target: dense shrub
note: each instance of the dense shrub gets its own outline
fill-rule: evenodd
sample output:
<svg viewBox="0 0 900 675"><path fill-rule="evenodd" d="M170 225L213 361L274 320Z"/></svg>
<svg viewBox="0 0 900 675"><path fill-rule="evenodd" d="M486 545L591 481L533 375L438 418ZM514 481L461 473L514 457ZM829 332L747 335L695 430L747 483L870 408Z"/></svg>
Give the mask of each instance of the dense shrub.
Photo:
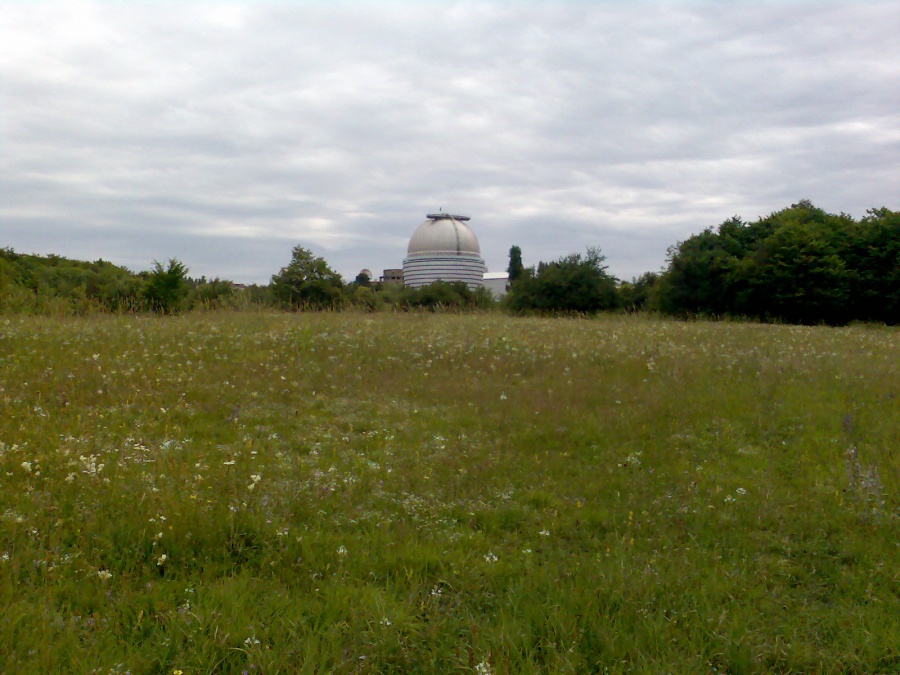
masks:
<svg viewBox="0 0 900 675"><path fill-rule="evenodd" d="M505 300L506 306L516 312L531 310L543 312L572 312L591 313L615 308L618 303L615 279L606 272L605 259L598 248L588 248L586 255L573 254L549 263L539 263L537 270L526 270L511 285Z"/></svg>
<svg viewBox="0 0 900 675"><path fill-rule="evenodd" d="M847 214L831 215L805 201L749 224L736 217L693 236L670 249L668 266L651 293L651 305L660 311L674 315L739 316L799 323L843 324L853 320L897 323L900 319L900 214L883 208L869 211L867 216L858 222Z"/></svg>

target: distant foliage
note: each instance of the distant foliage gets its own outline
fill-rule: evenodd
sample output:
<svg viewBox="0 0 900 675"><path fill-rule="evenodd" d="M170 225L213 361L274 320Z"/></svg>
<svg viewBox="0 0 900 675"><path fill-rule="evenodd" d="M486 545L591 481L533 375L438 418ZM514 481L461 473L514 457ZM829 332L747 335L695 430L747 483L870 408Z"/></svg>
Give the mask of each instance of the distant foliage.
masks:
<svg viewBox="0 0 900 675"><path fill-rule="evenodd" d="M143 281L128 270L105 261L88 262L71 260L56 255L44 256L17 254L11 248L0 249L0 312L68 314L85 314L98 311L126 311L140 308L143 303Z"/></svg>
<svg viewBox="0 0 900 675"><path fill-rule="evenodd" d="M493 296L484 288L472 290L462 281L450 282L439 281L419 288L404 288L398 304L401 308L423 308L432 310L447 309L460 309L486 307L493 304Z"/></svg>
<svg viewBox="0 0 900 675"><path fill-rule="evenodd" d="M659 278L658 273L648 272L629 282L622 282L618 287L618 302L622 309L631 313L647 309Z"/></svg>
<svg viewBox="0 0 900 675"><path fill-rule="evenodd" d="M197 308L215 309L230 308L245 308L256 305L270 305L271 301L267 287L252 286L238 291L232 282L216 278L211 280L188 278L185 264L173 258L165 265L156 261L152 270L137 273L103 260L88 262L67 259L56 255L44 256L19 254L9 249L0 249L0 313L79 315L101 312L141 312L172 313Z"/></svg>
<svg viewBox="0 0 900 675"><path fill-rule="evenodd" d="M568 312L591 313L617 308L618 303L616 280L606 272L605 259L599 248L588 248L585 255L572 254L550 263L541 262L536 270L525 270L517 280L512 282L505 300L505 305L513 311Z"/></svg>
<svg viewBox="0 0 900 675"><path fill-rule="evenodd" d="M805 324L824 323L839 325L855 320L897 323L900 319L900 214L883 208L871 210L860 222L846 214L832 215L804 201L752 223L744 223L738 216L724 222L716 229L708 229L671 248L668 266L656 285L651 304L660 311L673 315L738 316Z"/></svg>
<svg viewBox="0 0 900 675"><path fill-rule="evenodd" d="M525 269L522 260L522 255L520 247L515 245L510 248L509 255L509 264L507 270L508 276L508 280L511 284L521 278L525 274Z"/></svg>
<svg viewBox="0 0 900 675"><path fill-rule="evenodd" d="M0 313L69 315L99 312L152 312L167 314L194 309L247 309L265 307L296 309L410 310L453 311L502 307L517 313L592 313L619 308L627 312L649 311L680 317L736 317L792 323L841 325L855 321L900 324L900 212L877 207L858 220L847 214L829 214L805 200L750 223L736 216L670 247L666 269L621 283L607 273L604 257L598 247L526 269L519 246L509 248L509 290L499 304L486 289L471 290L462 283L439 282L417 289L374 281L361 272L350 285L322 259L300 245L293 248L290 262L271 278L270 284L239 287L224 279L189 279L186 265L174 258L137 274L106 261L84 262L59 257L17 254L10 248L0 249Z"/></svg>
<svg viewBox="0 0 900 675"><path fill-rule="evenodd" d="M154 261L154 268L147 276L147 281L144 291L148 306L151 311L165 314L176 313L186 308L186 301L190 288L186 278L188 270L185 265L176 259L172 257L165 268L159 261Z"/></svg>
<svg viewBox="0 0 900 675"><path fill-rule="evenodd" d="M309 250L300 246L295 246L292 251L292 257L290 263L271 278L271 289L274 298L284 306L296 309L339 309L344 303L344 286L341 276L330 268L324 259L316 256Z"/></svg>

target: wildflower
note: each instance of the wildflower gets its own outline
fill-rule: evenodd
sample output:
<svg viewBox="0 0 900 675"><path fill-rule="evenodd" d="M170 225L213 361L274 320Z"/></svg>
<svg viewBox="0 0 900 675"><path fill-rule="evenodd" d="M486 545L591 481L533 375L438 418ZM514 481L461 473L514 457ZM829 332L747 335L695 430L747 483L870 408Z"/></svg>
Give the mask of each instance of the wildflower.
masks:
<svg viewBox="0 0 900 675"><path fill-rule="evenodd" d="M251 646L260 644L260 643L259 639L255 638L255 636L250 636L252 637L249 637L244 640L244 644L248 646Z"/></svg>
<svg viewBox="0 0 900 675"><path fill-rule="evenodd" d="M97 573L98 578L102 581L106 581L110 579L113 575L107 570L99 570Z"/></svg>
<svg viewBox="0 0 900 675"><path fill-rule="evenodd" d="M498 561L498 557L490 551L485 555L483 556L486 561L486 562L491 563Z"/></svg>
<svg viewBox="0 0 900 675"><path fill-rule="evenodd" d="M506 400L507 398L506 394L505 393L501 393L500 399L502 400Z"/></svg>
<svg viewBox="0 0 900 675"><path fill-rule="evenodd" d="M161 554L157 560L157 566L163 566L166 562L168 557L166 554Z"/></svg>
<svg viewBox="0 0 900 675"><path fill-rule="evenodd" d="M392 625L392 623L387 617L383 617L379 623L383 626L388 626Z"/></svg>
<svg viewBox="0 0 900 675"><path fill-rule="evenodd" d="M491 675L493 671L488 661L484 661L476 665L475 669L476 675Z"/></svg>
<svg viewBox="0 0 900 675"><path fill-rule="evenodd" d="M345 556L348 554L348 550L342 544L337 550L337 554L341 556Z"/></svg>
<svg viewBox="0 0 900 675"><path fill-rule="evenodd" d="M235 463L235 461L234 460L231 460L223 462L223 465L228 466L234 465Z"/></svg>
<svg viewBox="0 0 900 675"><path fill-rule="evenodd" d="M741 488L740 487L736 489L736 493L740 495L745 495L747 491L745 490L747 489Z"/></svg>
<svg viewBox="0 0 900 675"><path fill-rule="evenodd" d="M30 473L32 469L32 466L31 462L25 461L21 462L21 467L26 473Z"/></svg>
<svg viewBox="0 0 900 675"><path fill-rule="evenodd" d="M550 534L550 532L549 531L545 529L546 530L541 530L539 533L540 536L549 536Z"/></svg>

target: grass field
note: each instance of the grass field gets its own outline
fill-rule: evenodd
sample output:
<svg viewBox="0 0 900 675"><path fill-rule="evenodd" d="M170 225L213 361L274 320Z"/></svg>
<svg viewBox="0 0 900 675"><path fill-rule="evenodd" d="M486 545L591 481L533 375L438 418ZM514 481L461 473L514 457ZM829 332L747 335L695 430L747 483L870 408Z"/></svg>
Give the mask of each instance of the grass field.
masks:
<svg viewBox="0 0 900 675"><path fill-rule="evenodd" d="M608 673L900 673L900 330L864 326L836 329L729 323L683 323L620 315L589 319L523 319L499 315L289 314L211 313L171 318L99 317L68 319L0 317L0 601L0 671L106 673Z"/></svg>

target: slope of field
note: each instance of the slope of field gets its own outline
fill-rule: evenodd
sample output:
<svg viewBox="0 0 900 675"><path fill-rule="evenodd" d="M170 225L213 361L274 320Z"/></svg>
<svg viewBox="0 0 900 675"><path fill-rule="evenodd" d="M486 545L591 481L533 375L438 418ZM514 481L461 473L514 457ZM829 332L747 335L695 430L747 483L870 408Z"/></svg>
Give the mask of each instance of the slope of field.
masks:
<svg viewBox="0 0 900 675"><path fill-rule="evenodd" d="M900 447L900 331L873 327L827 328L675 322L629 317L570 320L518 319L495 315L216 314L168 318L0 318L0 602L0 672L196 673L391 672L527 673L532 672L900 672Z"/></svg>

